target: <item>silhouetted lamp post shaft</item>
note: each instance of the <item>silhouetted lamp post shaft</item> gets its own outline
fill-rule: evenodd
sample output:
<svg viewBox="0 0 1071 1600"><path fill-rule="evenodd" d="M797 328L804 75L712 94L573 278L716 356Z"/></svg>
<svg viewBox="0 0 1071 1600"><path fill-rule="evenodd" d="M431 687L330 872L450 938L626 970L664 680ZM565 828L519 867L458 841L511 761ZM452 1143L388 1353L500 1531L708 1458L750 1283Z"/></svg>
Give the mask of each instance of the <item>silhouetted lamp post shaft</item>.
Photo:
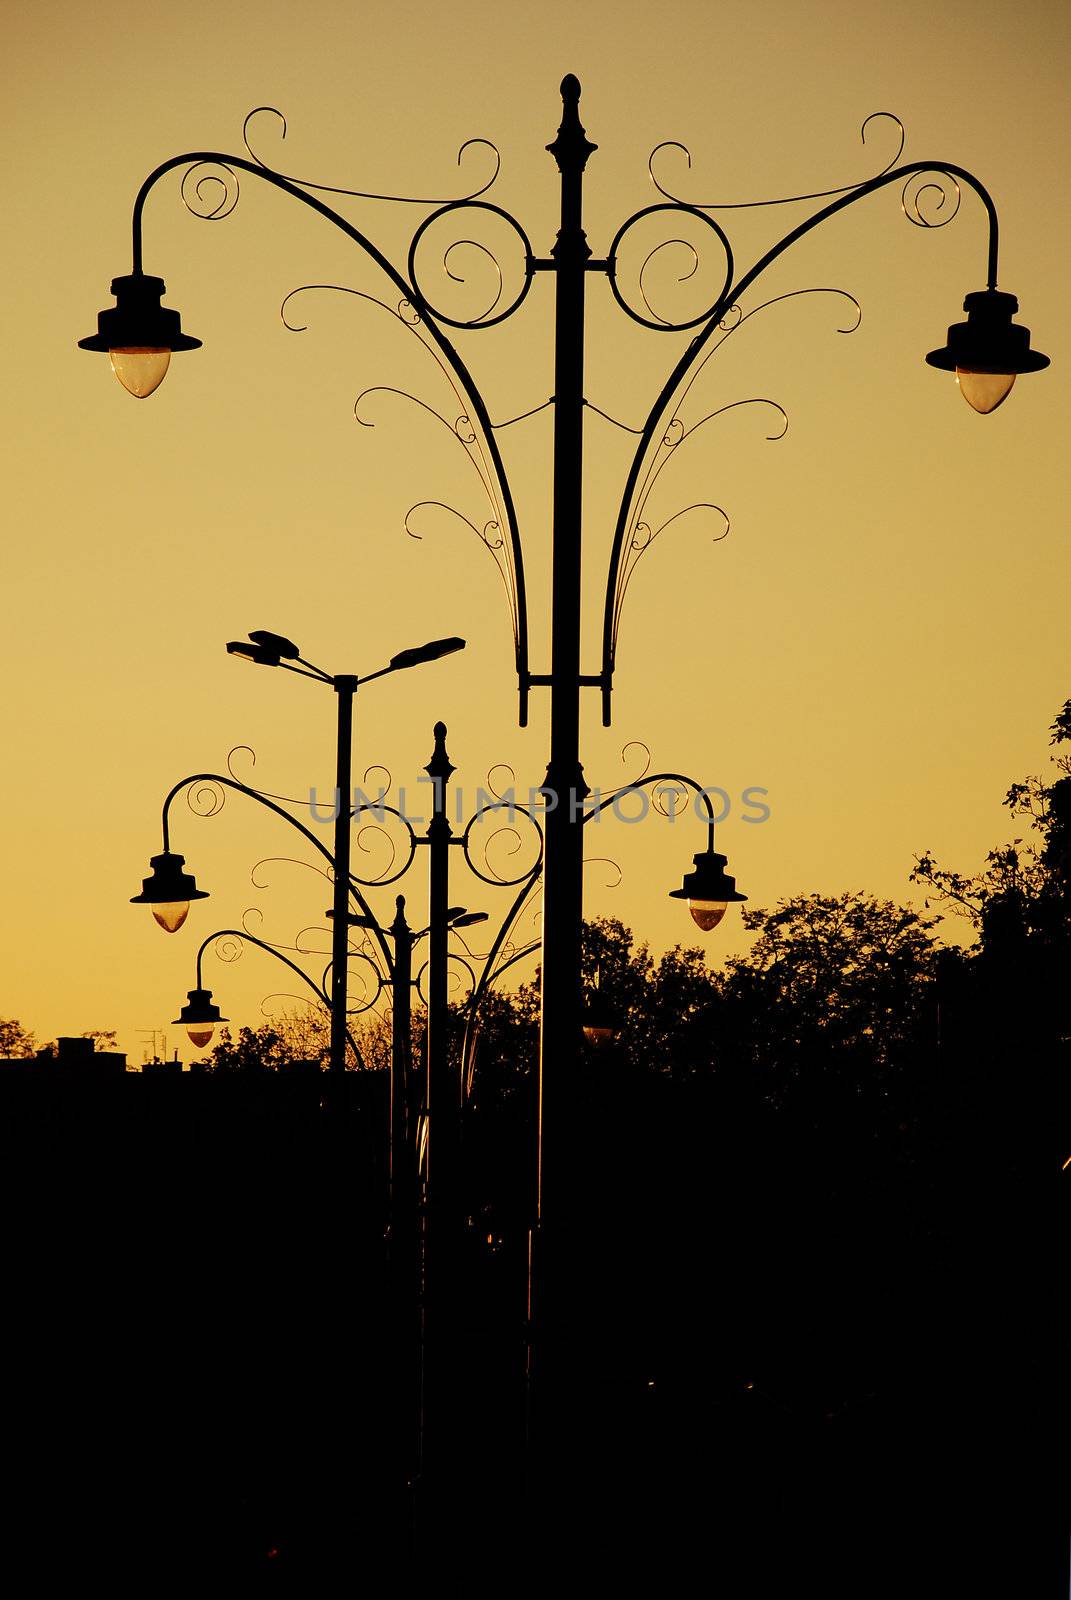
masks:
<svg viewBox="0 0 1071 1600"><path fill-rule="evenodd" d="M345 1071L346 1045L348 954L349 932L347 918L350 891L351 797L351 775L353 703L358 681L354 675L341 675L332 679L337 701L337 734L334 842L334 873L332 939L330 1068L335 1072Z"/></svg>

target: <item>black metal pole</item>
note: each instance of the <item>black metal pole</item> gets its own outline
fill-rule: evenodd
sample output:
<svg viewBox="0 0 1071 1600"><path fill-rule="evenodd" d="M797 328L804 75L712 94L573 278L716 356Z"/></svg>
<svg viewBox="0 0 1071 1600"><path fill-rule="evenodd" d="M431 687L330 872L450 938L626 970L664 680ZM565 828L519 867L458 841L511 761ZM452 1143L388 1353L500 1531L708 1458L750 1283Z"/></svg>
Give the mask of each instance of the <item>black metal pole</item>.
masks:
<svg viewBox="0 0 1071 1600"><path fill-rule="evenodd" d="M339 674L332 681L338 701L336 772L336 813L334 835L334 876L332 941L330 1070L333 1076L343 1074L346 1066L350 856L352 723L353 702L358 683L357 676Z"/></svg>
<svg viewBox="0 0 1071 1600"><path fill-rule="evenodd" d="M587 793L579 752L584 329L585 279L590 252L582 225L582 178L588 155L596 148L586 137L578 116L580 82L571 75L562 81L563 118L555 141L549 146L561 173L561 225L553 251L556 289L552 564L552 644L550 756L545 783L546 804L540 1036L537 1114L535 1228L530 1250L529 1319L534 1332L533 1359L547 1331L546 1234L561 1231L563 1205L561 1139L569 1118L565 1099L579 1042L583 835L582 805Z"/></svg>
<svg viewBox="0 0 1071 1600"><path fill-rule="evenodd" d="M410 1170L412 1161L409 1151L408 1090L410 1074L412 989L412 932L405 916L405 897L399 894L396 899L396 917L390 928L394 943L394 958L389 1109L389 1169L392 1224L397 1228L398 1222L408 1211L412 1179Z"/></svg>
<svg viewBox="0 0 1071 1600"><path fill-rule="evenodd" d="M447 1039L448 1012L449 856L452 833L447 816L447 782L454 769L446 752L446 726L440 722L434 726L434 752L425 769L433 783L432 816L426 833L429 850L429 900L426 1083L427 1143L424 1168L422 1378L420 1463L421 1495L417 1513L423 1550L437 1550L450 1524L455 1485L451 1483L450 1460L458 1442L453 1437L456 1415L451 1388L453 1353L450 1298L455 1237L459 1108L451 1085Z"/></svg>
<svg viewBox="0 0 1071 1600"><path fill-rule="evenodd" d="M429 847L429 912L427 1094L429 1121L428 1187L437 1196L451 1185L457 1136L458 1109L457 1096L451 1085L447 1047L448 969L449 850L452 833L447 815L447 783L454 770L445 747L447 728L441 721L434 726L434 753L425 769L433 783L433 809L427 835Z"/></svg>

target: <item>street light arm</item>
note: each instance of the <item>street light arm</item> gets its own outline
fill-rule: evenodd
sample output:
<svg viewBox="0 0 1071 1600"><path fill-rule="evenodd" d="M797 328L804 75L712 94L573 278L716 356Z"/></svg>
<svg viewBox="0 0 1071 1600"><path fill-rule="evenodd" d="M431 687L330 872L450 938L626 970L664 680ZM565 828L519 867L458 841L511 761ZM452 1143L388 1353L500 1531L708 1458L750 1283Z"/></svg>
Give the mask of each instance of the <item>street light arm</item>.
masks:
<svg viewBox="0 0 1071 1600"><path fill-rule="evenodd" d="M664 436L672 421L672 409L686 376L704 359L708 344L728 311L774 261L817 226L859 200L895 182L909 183L912 177L926 172L944 174L971 187L982 202L988 221L987 286L990 290L996 287L1000 228L994 203L986 188L967 170L951 164L920 161L903 165L866 181L827 204L789 232L722 293L708 315L706 323L678 360L652 407L640 435L623 490L609 558L605 599L601 680L604 725L610 724L610 698L615 664L621 566L638 484L652 444L657 437ZM680 205L682 211L695 213L696 208ZM678 331L668 323L662 331ZM722 234L722 244L728 251L728 242Z"/></svg>
<svg viewBox="0 0 1071 1600"><path fill-rule="evenodd" d="M334 870L334 856L314 833L290 813L258 791L232 778L215 773L198 773L186 777L175 784L165 798L162 810L162 824L163 846L165 853L170 850L169 831L169 810L176 797L193 784L201 782L215 783L248 797L283 819L303 836ZM356 880L349 875L349 892L364 914L371 917L372 912ZM393 961L389 947L381 932L376 928L379 943L389 974L393 975Z"/></svg>
<svg viewBox="0 0 1071 1600"><path fill-rule="evenodd" d="M975 191L985 208L988 221L987 288L996 289L999 242L999 224L994 202L983 184L967 170L951 164L927 161L909 163L869 180L822 208L787 234L776 244L738 280L715 313L715 321L761 274L767 267L793 244L828 218L863 198L890 184L902 180L906 185L912 177L922 173L943 174L963 182Z"/></svg>
<svg viewBox="0 0 1071 1600"><path fill-rule="evenodd" d="M624 784L612 792L601 796L584 814L583 823L588 824L610 806L623 794L649 787L654 791L658 784L678 783L693 791L697 801L701 801L706 814L706 823L708 830L708 848L712 850L714 845L715 816L708 791L695 780L683 774L672 772L645 775L630 783ZM656 809L661 810L656 800Z"/></svg>
<svg viewBox="0 0 1071 1600"><path fill-rule="evenodd" d="M202 941L196 955L196 985L199 990L203 987L202 972L202 959L207 948L217 940L228 937L250 942L284 964L310 988L320 1003L330 1010L330 1001L325 991L310 978L307 973L275 947L244 930L219 929ZM360 1068L364 1069L366 1065L362 1055L351 1033L347 1030L347 1038Z"/></svg>
<svg viewBox="0 0 1071 1600"><path fill-rule="evenodd" d="M521 726L526 724L529 681L527 605L522 550L513 497L486 404L457 349L438 324L437 316L414 282L410 284L366 236L332 208L289 179L246 158L214 152L190 152L171 158L159 166L146 178L135 199L132 216L132 257L134 274L143 274L143 215L146 199L159 180L177 168L211 164L250 173L298 200L339 229L374 261L405 300L412 305L464 393L470 409L470 420L479 426L505 512L514 572L516 637L515 652L521 703ZM453 202L426 220L417 231L410 252L410 261L425 228L440 215L476 201ZM533 273L529 254L525 267L527 288ZM504 215L498 207L483 205L483 209Z"/></svg>

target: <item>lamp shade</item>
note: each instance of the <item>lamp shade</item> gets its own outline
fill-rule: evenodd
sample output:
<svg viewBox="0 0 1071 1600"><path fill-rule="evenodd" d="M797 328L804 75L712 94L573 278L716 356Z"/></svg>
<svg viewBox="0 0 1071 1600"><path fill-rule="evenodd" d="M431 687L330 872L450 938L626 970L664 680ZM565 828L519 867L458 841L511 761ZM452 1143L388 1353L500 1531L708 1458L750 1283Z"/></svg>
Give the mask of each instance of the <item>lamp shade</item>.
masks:
<svg viewBox="0 0 1071 1600"><path fill-rule="evenodd" d="M79 341L79 348L109 353L117 378L134 397L145 398L156 389L166 373L172 352L199 348L202 341L182 333L180 313L159 303L166 287L162 279L141 273L134 273L113 279L111 289L117 304L98 313L98 333Z"/></svg>
<svg viewBox="0 0 1071 1600"><path fill-rule="evenodd" d="M211 990L196 988L188 992L188 1003L183 1006L175 1023L185 1027L190 1040L196 1047L201 1048L210 1042L216 1023L227 1021L213 1002Z"/></svg>
<svg viewBox="0 0 1071 1600"><path fill-rule="evenodd" d="M238 659L270 666L279 666L281 658L278 652L269 649L261 644L249 643L242 641L229 641L226 646L227 652Z"/></svg>
<svg viewBox="0 0 1071 1600"><path fill-rule="evenodd" d="M1050 364L1048 356L1030 349L1030 330L1012 321L1018 307L1017 297L993 289L967 294L964 303L968 321L949 326L946 346L926 354L927 363L939 369L955 372L962 393L973 409L984 414L996 409L1007 396L1018 374L1041 370Z"/></svg>
<svg viewBox="0 0 1071 1600"><path fill-rule="evenodd" d="M709 849L694 856L694 870L684 876L681 888L670 892L670 897L686 899L693 919L703 931L711 931L721 920L730 903L746 901L748 897L737 890L734 878L726 873L727 857Z"/></svg>
<svg viewBox="0 0 1071 1600"><path fill-rule="evenodd" d="M208 897L207 891L198 890L194 876L183 871L184 856L170 852L164 852L150 859L151 875L143 881L141 894L131 897L131 903L149 905L157 922L165 931L176 932L186 919L191 901Z"/></svg>
<svg viewBox="0 0 1071 1600"><path fill-rule="evenodd" d="M392 657L389 664L392 670L404 669L437 659L465 648L466 641L453 635L452 637L431 641L425 645L404 650Z"/></svg>
<svg viewBox="0 0 1071 1600"><path fill-rule="evenodd" d="M280 658L291 660L300 659L299 647L286 637L267 630L254 630L249 633L249 637L256 645Z"/></svg>

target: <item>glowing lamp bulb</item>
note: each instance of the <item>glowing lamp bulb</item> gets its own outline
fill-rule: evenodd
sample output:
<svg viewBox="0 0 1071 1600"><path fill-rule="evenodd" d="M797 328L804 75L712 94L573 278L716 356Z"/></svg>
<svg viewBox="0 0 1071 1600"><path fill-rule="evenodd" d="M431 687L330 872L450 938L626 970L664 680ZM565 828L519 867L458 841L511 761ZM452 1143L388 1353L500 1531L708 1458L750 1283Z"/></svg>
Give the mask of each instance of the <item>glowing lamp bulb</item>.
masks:
<svg viewBox="0 0 1071 1600"><path fill-rule="evenodd" d="M189 1025L186 1030L191 1043L197 1048L202 1048L210 1042L214 1032L214 1024L207 1023Z"/></svg>
<svg viewBox="0 0 1071 1600"><path fill-rule="evenodd" d="M129 393L138 398L148 397L157 389L167 372L171 355L170 348L132 347L116 348L109 351L112 368L118 380Z"/></svg>
<svg viewBox="0 0 1071 1600"><path fill-rule="evenodd" d="M583 1032L586 1039L593 1045L602 1045L613 1039L614 1032L613 1028L607 1025L587 1023L583 1027Z"/></svg>
<svg viewBox="0 0 1071 1600"><path fill-rule="evenodd" d="M1015 373L992 373L974 372L967 369L956 368L956 379L965 400L978 413L987 414L998 408L1008 396L1015 382Z"/></svg>
<svg viewBox="0 0 1071 1600"><path fill-rule="evenodd" d="M151 905L152 914L159 926L168 933L174 933L183 925L189 912L190 902L186 901L156 903Z"/></svg>
<svg viewBox="0 0 1071 1600"><path fill-rule="evenodd" d="M690 913L694 922L703 932L708 932L714 929L721 921L727 909L727 902L718 902L703 900L689 899L688 904Z"/></svg>

